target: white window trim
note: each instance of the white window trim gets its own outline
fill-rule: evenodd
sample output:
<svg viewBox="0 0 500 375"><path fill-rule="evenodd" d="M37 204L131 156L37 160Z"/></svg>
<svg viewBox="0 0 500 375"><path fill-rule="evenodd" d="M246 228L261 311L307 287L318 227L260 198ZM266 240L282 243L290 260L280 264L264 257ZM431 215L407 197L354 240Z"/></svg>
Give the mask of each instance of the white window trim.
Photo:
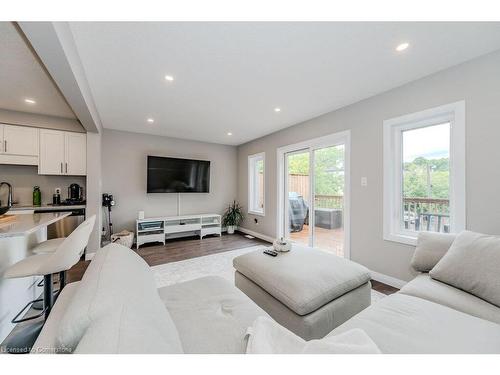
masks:
<svg viewBox="0 0 500 375"><path fill-rule="evenodd" d="M399 220L401 215L401 198L402 188L401 164L402 156L401 133L404 130L414 129L434 125L448 121L450 122L450 213L451 211L450 222L454 231L458 232L466 228L466 202L465 161L465 100L384 121L384 207L383 220L384 240L392 241L415 246L418 232L401 229Z"/></svg>
<svg viewBox="0 0 500 375"><path fill-rule="evenodd" d="M260 153L254 154L248 156L248 214L260 216L265 216L265 181L266 162L265 161L265 151ZM263 204L262 211L257 211L252 209L255 185L255 180L254 182L255 175L253 167L255 159L262 159L263 163L263 183L264 187L263 192L263 198L262 196Z"/></svg>

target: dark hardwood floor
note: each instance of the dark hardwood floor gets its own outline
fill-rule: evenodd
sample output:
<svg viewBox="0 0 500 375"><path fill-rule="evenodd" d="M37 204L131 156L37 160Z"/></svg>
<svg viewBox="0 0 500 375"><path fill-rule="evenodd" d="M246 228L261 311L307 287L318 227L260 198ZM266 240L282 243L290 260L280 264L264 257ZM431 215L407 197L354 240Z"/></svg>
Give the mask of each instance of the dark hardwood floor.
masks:
<svg viewBox="0 0 500 375"><path fill-rule="evenodd" d="M198 237L188 238L183 238L168 240L165 246L161 245L155 245L151 246L145 245L141 246L137 252L151 266L184 260L197 257L219 253L240 248L258 245L269 245L268 242L258 239L249 239L239 232L233 235L224 234L220 237L206 237L200 241Z"/></svg>
<svg viewBox="0 0 500 375"><path fill-rule="evenodd" d="M252 239L247 238L241 233L238 232L233 235L224 234L220 237L207 237L200 241L198 237L173 239L167 241L166 245L150 244L141 246L137 253L151 266L184 260L228 251L240 248L258 245L269 245L268 242L256 238ZM68 282L80 281L90 261L81 261L70 269L67 274ZM375 290L387 295L397 292L397 288L372 280L372 288Z"/></svg>
<svg viewBox="0 0 500 375"><path fill-rule="evenodd" d="M372 285L372 289L387 295L389 295L397 292L399 289L388 285L377 281L375 280L371 280Z"/></svg>
<svg viewBox="0 0 500 375"><path fill-rule="evenodd" d="M205 237L201 242L198 237L181 238L168 240L164 246L159 244L146 244L141 246L138 251L134 249L150 266L154 266L208 255L224 252L236 249L258 245L270 245L265 241L256 238L252 239L247 238L241 233L237 232L233 235L224 234L220 237ZM81 261L67 272L67 278L68 282L80 281L90 261Z"/></svg>

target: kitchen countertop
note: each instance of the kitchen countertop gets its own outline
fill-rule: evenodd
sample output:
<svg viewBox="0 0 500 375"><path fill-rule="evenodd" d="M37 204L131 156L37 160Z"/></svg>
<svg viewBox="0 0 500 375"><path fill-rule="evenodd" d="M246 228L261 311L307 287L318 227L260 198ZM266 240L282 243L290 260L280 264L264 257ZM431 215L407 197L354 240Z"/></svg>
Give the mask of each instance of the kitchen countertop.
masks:
<svg viewBox="0 0 500 375"><path fill-rule="evenodd" d="M17 220L15 220L0 224L0 239L4 238L22 236L29 234L71 215L71 212L52 212L50 213L45 213L25 214L15 215Z"/></svg>
<svg viewBox="0 0 500 375"><path fill-rule="evenodd" d="M23 210L54 210L52 211L71 209L79 209L86 208L86 204L78 205L59 205L45 204L38 206L20 205L16 205L15 203L10 209L10 211Z"/></svg>

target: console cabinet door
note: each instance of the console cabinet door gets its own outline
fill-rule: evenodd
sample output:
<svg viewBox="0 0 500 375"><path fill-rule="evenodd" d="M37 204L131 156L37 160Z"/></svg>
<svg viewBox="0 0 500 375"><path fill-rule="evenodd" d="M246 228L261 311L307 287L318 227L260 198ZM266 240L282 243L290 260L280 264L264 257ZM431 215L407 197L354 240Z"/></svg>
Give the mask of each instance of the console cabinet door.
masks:
<svg viewBox="0 0 500 375"><path fill-rule="evenodd" d="M4 153L10 155L31 156L38 157L38 135L39 129L31 127L7 125L4 125L3 136L4 141L3 148Z"/></svg>
<svg viewBox="0 0 500 375"><path fill-rule="evenodd" d="M65 174L70 175L86 175L86 134L66 132L65 135L65 161L64 170Z"/></svg>
<svg viewBox="0 0 500 375"><path fill-rule="evenodd" d="M54 130L40 129L40 145L39 168L39 174L48 175L61 175L65 174L64 170L65 156L65 132Z"/></svg>

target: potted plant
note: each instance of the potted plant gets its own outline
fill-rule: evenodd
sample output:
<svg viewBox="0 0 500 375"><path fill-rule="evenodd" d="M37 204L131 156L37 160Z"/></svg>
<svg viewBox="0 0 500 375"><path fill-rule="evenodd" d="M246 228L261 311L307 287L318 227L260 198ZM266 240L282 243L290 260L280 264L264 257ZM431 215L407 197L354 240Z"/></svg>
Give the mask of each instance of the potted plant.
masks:
<svg viewBox="0 0 500 375"><path fill-rule="evenodd" d="M223 224L227 229L227 234L233 234L236 227L242 222L244 217L243 212L243 208L235 200L226 210L223 216Z"/></svg>

